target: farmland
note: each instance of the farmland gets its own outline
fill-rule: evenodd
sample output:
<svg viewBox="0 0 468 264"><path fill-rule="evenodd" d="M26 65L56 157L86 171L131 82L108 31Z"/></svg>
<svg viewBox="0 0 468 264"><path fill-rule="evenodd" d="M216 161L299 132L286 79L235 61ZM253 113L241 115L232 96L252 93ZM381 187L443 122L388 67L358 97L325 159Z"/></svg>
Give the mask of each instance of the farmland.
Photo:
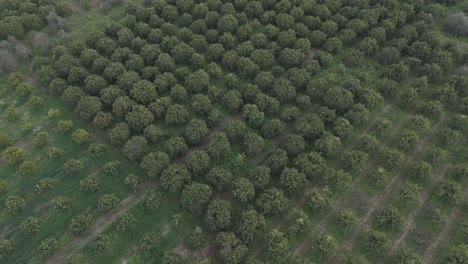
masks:
<svg viewBox="0 0 468 264"><path fill-rule="evenodd" d="M21 1L9 0L0 3L0 102L0 263L455 263L468 263L468 63L468 4L463 1L397 1L337 0L227 1L158 0L136 1L99 0Z"/></svg>

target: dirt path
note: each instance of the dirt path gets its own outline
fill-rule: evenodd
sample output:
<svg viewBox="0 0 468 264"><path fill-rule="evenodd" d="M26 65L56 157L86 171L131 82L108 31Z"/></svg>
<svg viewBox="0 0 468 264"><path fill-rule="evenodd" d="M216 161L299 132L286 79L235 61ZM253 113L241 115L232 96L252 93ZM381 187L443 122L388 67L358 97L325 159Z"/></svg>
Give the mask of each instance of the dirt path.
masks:
<svg viewBox="0 0 468 264"><path fill-rule="evenodd" d="M423 263L434 263L434 254L437 250L441 243L447 239L451 229L453 227L453 223L458 217L462 211L464 204L468 198L468 184L464 189L464 196L462 200L459 205L452 209L448 217L444 228L440 231L435 239L426 249L423 256Z"/></svg>
<svg viewBox="0 0 468 264"><path fill-rule="evenodd" d="M415 218L419 213L425 204L429 199L431 194L446 174L447 170L451 167L450 163L443 166L442 171L435 176L432 181L430 185L424 189L424 190L417 200L417 204L408 216L403 224L403 230L396 240L394 242L390 250L387 255L387 258L393 257L397 253L400 248L401 244L405 239L408 234L414 227L414 222Z"/></svg>
<svg viewBox="0 0 468 264"><path fill-rule="evenodd" d="M348 239L336 251L343 255L349 255L353 251L358 239L360 235L369 230L372 226L375 215L375 211L387 203L391 196L403 182L404 180L402 176L404 170L400 169L393 177L384 190L381 195L374 199L371 205L365 215L360 221L360 224L355 229ZM408 165L412 163L427 147L429 139L433 132L433 131L437 131L447 118L447 114L444 114L434 126L427 131L424 137L420 142L418 146L406 160L405 164L399 168L404 168ZM330 263L339 263L339 256L335 256Z"/></svg>
<svg viewBox="0 0 468 264"><path fill-rule="evenodd" d="M369 123L359 134L366 134L376 125L378 121L380 121L382 116L395 106L394 102L384 105L384 106L372 119ZM299 209L304 207L306 202L306 198L304 194L298 201L295 206L291 207L287 214L288 215L295 209L299 208ZM247 262L254 260L259 254L263 251L265 243L262 243L263 246L260 247L247 258ZM358 143L352 140L349 140L347 145L345 149L344 149L342 153L347 153L353 149ZM280 230L284 228L288 222L289 217L284 217L283 219L275 228ZM343 160L344 156L343 154L341 159L333 161L329 161L327 166L335 166ZM316 229L319 226L323 226L326 222L324 218L316 225ZM330 211L325 217L332 215Z"/></svg>
<svg viewBox="0 0 468 264"><path fill-rule="evenodd" d="M99 218L91 225L89 229L85 234L76 237L67 243L62 249L57 252L52 256L44 263L48 264L55 264L62 263L65 258L79 251L80 250L95 237L103 231L108 227L118 218L126 213L130 209L144 199L145 197L146 190L151 189L158 187L157 183L153 182L149 184L146 184L146 188L132 194L118 204L115 209L112 210Z"/></svg>

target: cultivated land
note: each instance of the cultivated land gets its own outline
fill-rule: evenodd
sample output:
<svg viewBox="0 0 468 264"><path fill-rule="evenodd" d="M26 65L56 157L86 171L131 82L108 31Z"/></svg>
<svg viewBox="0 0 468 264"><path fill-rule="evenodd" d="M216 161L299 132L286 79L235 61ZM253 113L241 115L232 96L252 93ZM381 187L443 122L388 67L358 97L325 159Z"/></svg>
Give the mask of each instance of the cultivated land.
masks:
<svg viewBox="0 0 468 264"><path fill-rule="evenodd" d="M0 263L349 263L468 263L468 4L463 1L272 0L250 1L148 0L144 1L94 0L33 1L0 1L0 205Z"/></svg>

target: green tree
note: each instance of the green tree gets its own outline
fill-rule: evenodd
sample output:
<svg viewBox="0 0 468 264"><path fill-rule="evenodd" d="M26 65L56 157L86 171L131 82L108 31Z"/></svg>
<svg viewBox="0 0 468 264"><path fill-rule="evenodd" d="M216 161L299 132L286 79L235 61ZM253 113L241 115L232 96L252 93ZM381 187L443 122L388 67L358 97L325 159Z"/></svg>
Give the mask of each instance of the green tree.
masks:
<svg viewBox="0 0 468 264"><path fill-rule="evenodd" d="M167 167L162 173L161 178L161 183L164 189L168 190L168 191L173 193L177 193L181 192L185 185L189 183L191 179L191 176L187 168L183 165L172 164Z"/></svg>
<svg viewBox="0 0 468 264"><path fill-rule="evenodd" d="M28 217L21 223L20 228L21 232L22 232L29 236L33 236L40 232L42 228L42 224L41 220L34 217Z"/></svg>
<svg viewBox="0 0 468 264"><path fill-rule="evenodd" d="M308 153L304 153L300 155L294 160L294 164L300 172L304 173L308 180L309 179L316 179L320 177L323 173L325 169L326 163L325 159L318 153L313 151Z"/></svg>
<svg viewBox="0 0 468 264"><path fill-rule="evenodd" d="M78 235L84 232L90 225L92 221L92 219L91 215L86 214L82 214L72 218L72 219L70 223L69 228L74 235Z"/></svg>
<svg viewBox="0 0 468 264"><path fill-rule="evenodd" d="M401 152L395 149L391 148L384 152L384 158L385 162L384 163L384 167L389 170L393 170L401 166L404 160L404 154Z"/></svg>
<svg viewBox="0 0 468 264"><path fill-rule="evenodd" d="M188 111L186 110L184 106L177 104L170 106L167 110L165 117L165 121L170 125L180 125L185 123L188 121L189 115Z"/></svg>
<svg viewBox="0 0 468 264"><path fill-rule="evenodd" d="M140 166L145 172L148 177L152 178L156 178L160 176L161 176L162 172L168 167L170 163L170 159L168 155L166 153L159 151L157 151L144 156L140 164Z"/></svg>
<svg viewBox="0 0 468 264"><path fill-rule="evenodd" d="M82 129L77 129L76 131L72 133L71 137L73 141L79 144L83 144L89 141L90 137L89 133L86 130Z"/></svg>
<svg viewBox="0 0 468 264"><path fill-rule="evenodd" d="M59 243L55 238L47 238L43 240L42 240L39 245L38 248L39 254L42 259L46 259L48 257L53 254L54 251L58 249Z"/></svg>
<svg viewBox="0 0 468 264"><path fill-rule="evenodd" d="M25 161L27 162L23 162L20 166L20 172L24 174L31 175L37 174L39 168L36 162L32 161Z"/></svg>
<svg viewBox="0 0 468 264"><path fill-rule="evenodd" d="M208 144L208 148L207 151L210 156L210 158L216 161L222 160L230 155L232 149L231 148L231 144L228 139L228 138L225 133L221 132L217 132L219 133L215 133Z"/></svg>
<svg viewBox="0 0 468 264"><path fill-rule="evenodd" d="M100 112L102 107L102 104L98 97L90 96L82 96L75 108L75 112L77 112L82 119L88 120L93 119L96 114Z"/></svg>
<svg viewBox="0 0 468 264"><path fill-rule="evenodd" d="M297 127L297 131L305 137L305 138L310 139L315 139L319 137L323 132L325 128L324 125L323 121L321 120L319 116L313 113L309 113L299 120Z"/></svg>
<svg viewBox="0 0 468 264"><path fill-rule="evenodd" d="M230 232L219 232L216 238L217 255L222 262L228 264L237 264L241 262L248 249L242 242L239 238L237 238L235 234Z"/></svg>
<svg viewBox="0 0 468 264"><path fill-rule="evenodd" d="M14 164L19 162L19 161L23 160L25 154L25 150L23 148L14 146L11 146L9 147L3 151L2 156L3 154L3 160L4 160L10 164Z"/></svg>
<svg viewBox="0 0 468 264"><path fill-rule="evenodd" d="M288 239L285 234L278 230L279 229L274 229L268 234L267 239L267 250L266 248L268 258L273 261L280 263L284 263L289 256L290 252L290 245Z"/></svg>
<svg viewBox="0 0 468 264"><path fill-rule="evenodd" d="M127 213L119 217L116 221L117 230L124 232L134 228L136 226L137 222L136 218L131 214Z"/></svg>
<svg viewBox="0 0 468 264"><path fill-rule="evenodd" d="M191 249L196 249L200 247L204 241L203 237L202 228L198 226L197 226L187 239L187 246Z"/></svg>
<svg viewBox="0 0 468 264"><path fill-rule="evenodd" d="M326 234L322 234L315 238L314 243L314 248L318 253L319 255L324 256L328 256L333 255L335 251L337 246L335 239L330 235Z"/></svg>
<svg viewBox="0 0 468 264"><path fill-rule="evenodd" d="M328 186L337 190L341 190L343 189L351 183L352 178L351 174L348 173L342 170L333 170L335 171L326 174L325 177L325 182L326 182Z"/></svg>
<svg viewBox="0 0 468 264"><path fill-rule="evenodd" d="M78 174L84 170L85 166L83 162L79 160L72 159L65 161L63 168L64 173L68 176L74 176Z"/></svg>
<svg viewBox="0 0 468 264"><path fill-rule="evenodd" d="M460 244L458 245L453 247L448 255L446 259L448 262L446 263L453 264L461 264L466 263L466 261L468 258L468 245L466 244Z"/></svg>
<svg viewBox="0 0 468 264"><path fill-rule="evenodd" d="M306 184L307 180L305 175L294 168L286 168L281 172L280 179L280 185L285 191L290 193L294 192L298 190Z"/></svg>
<svg viewBox="0 0 468 264"><path fill-rule="evenodd" d="M462 186L458 183L452 180L444 180L440 185L438 188L437 193L439 197L440 198L446 201L451 202L458 202L462 200L463 195Z"/></svg>
<svg viewBox="0 0 468 264"><path fill-rule="evenodd" d="M140 136L135 136L126 142L122 149L124 154L128 159L137 161L141 160L146 153L147 151L147 141L144 137Z"/></svg>
<svg viewBox="0 0 468 264"><path fill-rule="evenodd" d="M314 211L318 211L324 208L329 205L330 199L332 192L326 187L324 188L313 188L306 193L307 199L307 205L313 209Z"/></svg>
<svg viewBox="0 0 468 264"><path fill-rule="evenodd" d="M185 142L184 138L180 137L174 137L170 139L164 144L169 155L173 158L182 154L188 150L188 148Z"/></svg>
<svg viewBox="0 0 468 264"><path fill-rule="evenodd" d="M220 167L214 167L206 174L206 178L209 183L213 185L216 189L221 190L223 190L226 186L230 184L232 179L232 175L230 171L222 168Z"/></svg>
<svg viewBox="0 0 468 264"><path fill-rule="evenodd" d="M253 198L255 194L255 186L246 178L242 178L242 177L233 182L233 187L233 191L232 189L233 196L241 202L245 203L252 199L254 199Z"/></svg>
<svg viewBox="0 0 468 264"><path fill-rule="evenodd" d="M398 210L398 209L393 206L390 205L378 212L376 217L377 223L381 228L388 230L394 230L400 227L402 222L402 218Z"/></svg>
<svg viewBox="0 0 468 264"><path fill-rule="evenodd" d="M5 201L5 207L10 214L15 214L19 211L25 208L26 204L26 203L25 199L17 195L11 195L13 196L8 196Z"/></svg>
<svg viewBox="0 0 468 264"><path fill-rule="evenodd" d="M381 252L387 247L388 243L388 238L386 234L382 232L373 230L372 230L367 233L366 238L367 239L366 243L366 247L369 254L376 254Z"/></svg>
<svg viewBox="0 0 468 264"><path fill-rule="evenodd" d="M186 163L187 167L193 175L197 177L201 176L206 173L207 173L211 165L211 161L209 155L204 151L200 150L197 150L193 151L188 155L186 159Z"/></svg>
<svg viewBox="0 0 468 264"><path fill-rule="evenodd" d="M208 133L208 128L206 124L203 120L199 119L192 119L188 124L185 131L185 138L189 144L195 145L201 143L202 141Z"/></svg>
<svg viewBox="0 0 468 264"><path fill-rule="evenodd" d="M112 143L118 146L123 146L128 140L130 136L130 129L127 124L123 123L120 123L110 130L109 135L110 139Z"/></svg>
<svg viewBox="0 0 468 264"><path fill-rule="evenodd" d="M182 193L181 200L182 206L187 209L191 213L197 215L201 215L204 210L210 201L213 194L211 187L205 184L197 183L195 182L185 187Z"/></svg>
<svg viewBox="0 0 468 264"><path fill-rule="evenodd" d="M161 203L161 197L162 197L161 193L153 190L149 190L148 192L147 190L146 196L142 202L142 206L145 211L154 211L160 207Z"/></svg>
<svg viewBox="0 0 468 264"><path fill-rule="evenodd" d="M98 235L90 241L89 246L93 254L98 254L104 250L105 249L107 245L111 243L111 239L108 235L104 234L100 234Z"/></svg>
<svg viewBox="0 0 468 264"><path fill-rule="evenodd" d="M255 187L255 188L260 189L264 189L268 184L270 180L271 176L270 177L271 172L270 168L269 168L265 166L256 166L250 173L250 177L249 175L250 180Z"/></svg>
<svg viewBox="0 0 468 264"><path fill-rule="evenodd" d="M231 222L231 206L230 202L223 200L215 199L208 205L204 220L207 227L212 231L217 231L226 229L230 226Z"/></svg>
<svg viewBox="0 0 468 264"><path fill-rule="evenodd" d="M134 174L131 174L124 178L124 183L127 187L128 188L134 192L139 190L140 188L141 181L140 177Z"/></svg>
<svg viewBox="0 0 468 264"><path fill-rule="evenodd" d="M142 80L133 84L133 88L131 89L130 94L133 99L139 103L147 105L158 98L158 94L155 86L150 82L146 80Z"/></svg>
<svg viewBox="0 0 468 264"><path fill-rule="evenodd" d="M256 201L256 205L260 210L263 213L267 215L276 215L282 213L287 207L289 201L281 190L274 188L269 188L259 195Z"/></svg>
<svg viewBox="0 0 468 264"><path fill-rule="evenodd" d="M80 180L80 188L89 193L97 192L101 187L101 180L95 176L93 175L89 175L91 176L88 176L82 180Z"/></svg>
<svg viewBox="0 0 468 264"><path fill-rule="evenodd" d="M114 194L104 194L98 198L98 204L97 206L100 211L104 213L105 212L107 212L114 208L120 201L120 199Z"/></svg>
<svg viewBox="0 0 468 264"><path fill-rule="evenodd" d="M0 259L1 259L9 255L13 249L12 245L10 241L11 240L8 240L3 238L1 239L0 240Z"/></svg>
<svg viewBox="0 0 468 264"><path fill-rule="evenodd" d="M265 230L266 222L262 214L259 214L256 210L252 209L247 210L242 212L240 218L236 233L237 233L243 242L247 244L251 242L254 238L258 236Z"/></svg>
<svg viewBox="0 0 468 264"><path fill-rule="evenodd" d="M154 120L154 116L149 109L142 105L137 105L132 107L132 110L125 115L125 119L127 123L131 129L137 132L141 132L145 129L144 128L151 124Z"/></svg>

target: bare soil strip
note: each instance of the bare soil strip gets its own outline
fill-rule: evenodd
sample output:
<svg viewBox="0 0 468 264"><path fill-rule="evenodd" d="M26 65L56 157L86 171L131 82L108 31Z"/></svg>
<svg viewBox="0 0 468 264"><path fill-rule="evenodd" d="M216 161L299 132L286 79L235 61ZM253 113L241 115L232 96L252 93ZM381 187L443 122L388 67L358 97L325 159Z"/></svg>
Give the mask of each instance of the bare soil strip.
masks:
<svg viewBox="0 0 468 264"><path fill-rule="evenodd" d="M446 224L442 230L438 234L432 242L426 249L423 256L423 263L434 263L434 254L439 250L437 250L441 243L447 239L451 229L454 225L453 223L457 220L459 216L462 211L464 204L468 199L468 184L464 189L464 197L458 206L452 209L447 219Z"/></svg>
<svg viewBox="0 0 468 264"><path fill-rule="evenodd" d="M400 168L388 184L384 190L372 203L364 217L360 220L360 224L355 229L348 239L336 251L345 256L350 254L353 250L357 242L357 239L364 233L369 230L373 223L375 211L387 203L391 196L404 181L403 176L404 170ZM444 114L439 120L435 126L431 128L420 142L418 146L412 153L401 168L405 168L409 164L410 164L427 148L429 139L433 132L433 131L437 131L447 118L447 114ZM339 263L339 256L335 256L331 261L331 263Z"/></svg>

